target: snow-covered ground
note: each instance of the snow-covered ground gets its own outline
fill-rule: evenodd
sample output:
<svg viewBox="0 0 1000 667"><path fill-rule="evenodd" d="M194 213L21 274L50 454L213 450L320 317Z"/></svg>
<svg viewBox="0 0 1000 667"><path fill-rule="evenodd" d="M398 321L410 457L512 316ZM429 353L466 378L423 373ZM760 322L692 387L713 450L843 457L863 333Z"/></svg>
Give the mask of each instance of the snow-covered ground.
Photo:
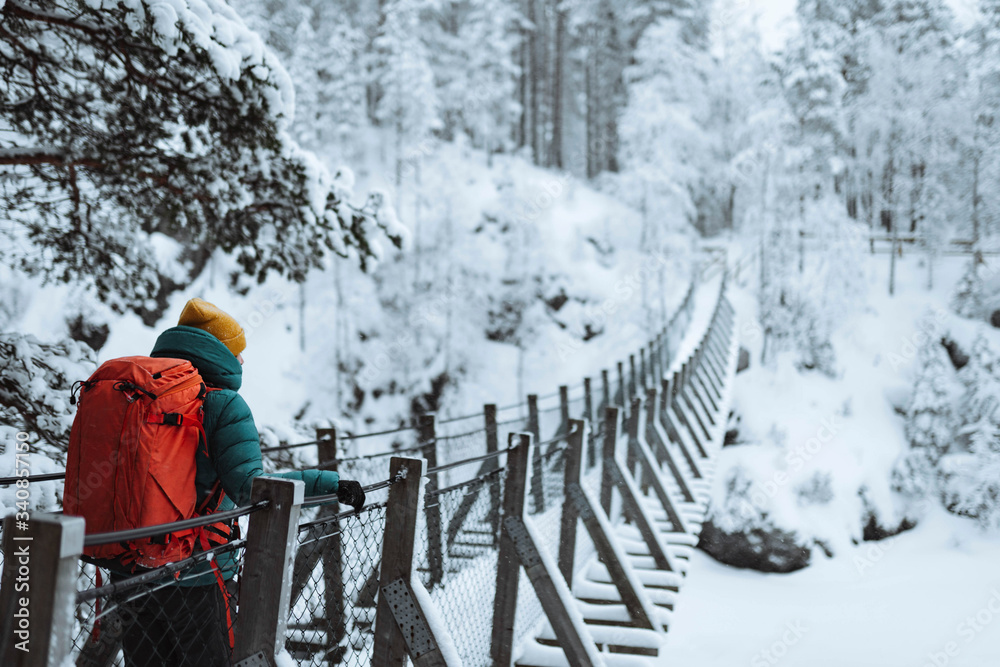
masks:
<svg viewBox="0 0 1000 667"><path fill-rule="evenodd" d="M810 567L791 574L766 574L722 565L699 551L695 557L669 635L665 664L712 666L769 665L907 667L1000 665L1000 537L985 533L970 520L946 513L934 500L916 528L880 542L862 542L864 503L858 493L861 488L887 528L900 520L888 481L894 461L907 448L902 419L893 405L905 405L912 385L917 348L930 320L966 349L978 331L997 338L997 330L959 318L948 310L949 295L968 259L945 258L936 269L935 290L926 290L926 268L918 253L908 251L898 266L896 296L888 297L888 257L864 255L855 268L868 284L834 331L837 377L796 370L787 353L761 366L761 332L754 324L756 301L747 289L734 288L731 297L741 317L741 343L751 351L751 368L737 376L735 407L741 416L740 439L747 444L725 448L720 454L714 499L721 502L728 470L742 465L756 482L754 504L767 511L776 524L822 542L835 554L830 558L816 547ZM829 474L831 497L802 501L801 485L816 475Z"/></svg>
<svg viewBox="0 0 1000 667"><path fill-rule="evenodd" d="M1000 664L1000 539L984 537L973 524L935 509L917 528L885 541L863 543L830 559L817 559L812 566L792 574L766 574L723 566L699 551L695 553L668 637L663 664L720 667L784 665L810 667L984 667Z"/></svg>

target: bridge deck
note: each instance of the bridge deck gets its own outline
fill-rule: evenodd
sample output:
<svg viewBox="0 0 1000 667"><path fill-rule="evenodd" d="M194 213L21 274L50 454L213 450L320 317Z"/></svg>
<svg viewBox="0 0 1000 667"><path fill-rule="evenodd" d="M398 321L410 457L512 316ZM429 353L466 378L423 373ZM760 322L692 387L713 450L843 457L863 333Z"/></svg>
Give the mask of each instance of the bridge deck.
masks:
<svg viewBox="0 0 1000 667"><path fill-rule="evenodd" d="M706 345L713 351L704 352L682 394L660 419L670 421L670 430L662 422L654 427L666 453L694 498L694 502L685 499L681 484L669 467L661 460L656 471L676 512L682 517L686 530L679 533L669 519L669 513L657 494L649 492L640 496L641 509L654 527L675 571L659 570L637 526L620 520L614 524L612 538L619 544L645 595L655 607L654 629L638 627L616 588L607 566L593 554L573 579L572 594L606 666L647 666L663 662L660 653L688 572L689 557L697 541L708 505L715 467L715 457L723 443L738 355L736 328L727 301L721 307L728 322L715 330ZM531 640L523 643L515 663L520 667L551 667L569 664L548 621L543 621ZM695 354L711 322L714 303L701 302L696 307L688 333L671 365L670 376ZM673 439L666 434L673 430Z"/></svg>

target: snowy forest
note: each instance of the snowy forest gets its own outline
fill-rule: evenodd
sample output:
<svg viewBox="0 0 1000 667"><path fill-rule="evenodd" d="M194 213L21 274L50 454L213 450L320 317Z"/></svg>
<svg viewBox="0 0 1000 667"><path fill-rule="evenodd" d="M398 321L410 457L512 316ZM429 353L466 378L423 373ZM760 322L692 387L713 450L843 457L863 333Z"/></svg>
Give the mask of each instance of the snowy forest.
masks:
<svg viewBox="0 0 1000 667"><path fill-rule="evenodd" d="M191 297L201 297L231 312L247 332L243 387L264 447L311 439L319 427L357 434L415 425L421 414L456 417L589 377L657 337L714 251L725 251L729 298L737 312L740 370L691 582L669 631L669 664L728 665L829 665L988 665L1000 660L1000 623L960 626L988 604L1000 580L1000 143L1000 0L166 0L0 0L0 477L15 473L15 434L30 433L33 475L64 471L74 414L70 388L110 358L146 354ZM61 482L34 484L33 510L60 511ZM264 455L270 472L317 463L303 449ZM15 511L14 486L0 486L0 514ZM793 621L808 628L800 640L779 639Z"/></svg>

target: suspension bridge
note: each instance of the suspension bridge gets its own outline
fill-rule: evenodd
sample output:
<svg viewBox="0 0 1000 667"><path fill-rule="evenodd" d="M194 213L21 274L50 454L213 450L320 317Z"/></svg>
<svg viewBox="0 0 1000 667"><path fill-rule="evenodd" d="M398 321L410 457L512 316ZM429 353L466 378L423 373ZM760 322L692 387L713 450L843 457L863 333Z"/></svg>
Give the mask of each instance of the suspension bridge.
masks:
<svg viewBox="0 0 1000 667"><path fill-rule="evenodd" d="M81 554L84 547L156 536L221 520L219 515L119 533L85 534L82 518L33 512L25 530L15 530L14 517L5 519L2 540L0 661L6 665L123 666L122 638L133 629L128 611L153 592L202 574L208 561L229 557L239 563L237 611L231 620L232 663L241 667L279 664L373 666L405 665L527 667L664 664L666 639L675 613L683 613L682 593L709 500L716 457L724 438L737 356L734 312L726 297L725 258L716 254L697 274L668 326L639 350L592 377L513 406L485 405L482 413L443 420L424 414L413 427L345 437L332 429L319 429L313 441L265 448L263 452L306 458L364 484L369 503L361 510L338 511L335 496L303 498L302 483L264 476L254 480L251 504L220 517L240 524L239 538L186 559L124 580L113 579ZM29 575L30 653L16 649L19 578ZM22 570L17 554L27 537L33 548L29 570ZM54 474L28 479L37 482L60 479Z"/></svg>

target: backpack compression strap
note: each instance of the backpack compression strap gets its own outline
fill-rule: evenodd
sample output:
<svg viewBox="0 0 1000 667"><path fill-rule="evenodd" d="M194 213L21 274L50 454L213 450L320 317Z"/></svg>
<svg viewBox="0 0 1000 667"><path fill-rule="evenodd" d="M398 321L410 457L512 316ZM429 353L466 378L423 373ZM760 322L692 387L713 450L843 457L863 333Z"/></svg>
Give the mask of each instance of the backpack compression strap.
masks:
<svg viewBox="0 0 1000 667"><path fill-rule="evenodd" d="M207 437L202 418L200 414L162 413L155 413L147 415L147 423L177 426L195 426L198 430L201 438L201 442L207 443Z"/></svg>

